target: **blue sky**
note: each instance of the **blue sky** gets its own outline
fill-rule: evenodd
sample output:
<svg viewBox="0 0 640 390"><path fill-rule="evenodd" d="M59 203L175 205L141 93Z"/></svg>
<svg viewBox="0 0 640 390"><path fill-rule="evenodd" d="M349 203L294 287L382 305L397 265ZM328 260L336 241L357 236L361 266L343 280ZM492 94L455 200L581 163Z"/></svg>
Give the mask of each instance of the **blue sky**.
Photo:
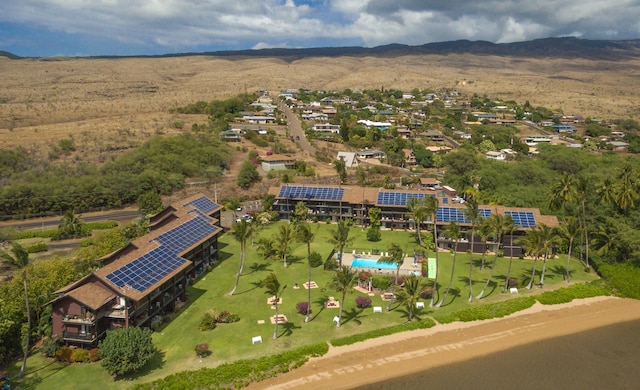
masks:
<svg viewBox="0 0 640 390"><path fill-rule="evenodd" d="M480 40L502 43L550 37L573 36L591 39L640 39L640 1L635 0L318 0L3 0L0 4L0 49L22 56L43 56L140 55L281 47L289 48L339 46L361 46L370 47L392 43L415 45L461 39Z"/></svg>

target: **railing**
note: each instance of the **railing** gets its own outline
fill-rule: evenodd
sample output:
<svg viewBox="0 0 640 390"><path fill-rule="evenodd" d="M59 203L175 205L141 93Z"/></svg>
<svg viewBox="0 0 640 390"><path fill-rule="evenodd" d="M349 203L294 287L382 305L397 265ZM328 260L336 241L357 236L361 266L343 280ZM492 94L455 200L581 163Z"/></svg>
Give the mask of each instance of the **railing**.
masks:
<svg viewBox="0 0 640 390"><path fill-rule="evenodd" d="M94 340L96 338L95 334L89 333L81 333L63 332L63 338L66 339L71 340L90 341Z"/></svg>
<svg viewBox="0 0 640 390"><path fill-rule="evenodd" d="M71 316L65 316L62 321L63 323L76 324L93 324L95 321L95 317L85 318L81 318L78 316L69 317Z"/></svg>

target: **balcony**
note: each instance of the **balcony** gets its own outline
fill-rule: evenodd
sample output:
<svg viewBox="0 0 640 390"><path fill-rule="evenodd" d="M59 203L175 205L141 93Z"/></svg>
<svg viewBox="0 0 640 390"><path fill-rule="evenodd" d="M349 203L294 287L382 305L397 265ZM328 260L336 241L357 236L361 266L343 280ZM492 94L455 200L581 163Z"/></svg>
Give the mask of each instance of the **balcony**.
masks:
<svg viewBox="0 0 640 390"><path fill-rule="evenodd" d="M95 323L95 317L92 313L88 316L83 317L79 315L65 315L63 318L62 322L66 324L81 324L90 325Z"/></svg>
<svg viewBox="0 0 640 390"><path fill-rule="evenodd" d="M89 333L79 333L67 332L63 332L63 337L65 340L84 341L91 341L95 340L96 336L95 334Z"/></svg>

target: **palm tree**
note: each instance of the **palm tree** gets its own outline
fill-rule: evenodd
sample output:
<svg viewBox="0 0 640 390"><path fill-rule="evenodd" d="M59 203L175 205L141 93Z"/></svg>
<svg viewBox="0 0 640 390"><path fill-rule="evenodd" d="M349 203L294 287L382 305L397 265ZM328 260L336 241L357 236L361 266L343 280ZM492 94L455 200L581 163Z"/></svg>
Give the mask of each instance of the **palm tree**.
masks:
<svg viewBox="0 0 640 390"><path fill-rule="evenodd" d="M491 267L489 275L481 291L476 298L481 300L484 296L485 292L489 285L492 279L493 273L496 266L498 253L501 240L504 229L505 219L504 215L495 213L496 214L492 214L487 223L490 227L491 234L495 234L496 238L496 242L494 250L494 260Z"/></svg>
<svg viewBox="0 0 640 390"><path fill-rule="evenodd" d="M352 288L355 284L357 280L358 276L356 273L352 272L350 267L345 266L341 266L335 273L332 280L332 285L338 293L342 294L339 312L337 325L338 329L341 325L341 318L345 300L347 294Z"/></svg>
<svg viewBox="0 0 640 390"><path fill-rule="evenodd" d="M392 243L389 248L389 255L379 258L378 262L382 263L386 263L395 264L396 268L395 281L394 286L398 286L399 272L401 266L402 266L404 259L404 253L401 247L396 243ZM387 311L391 311L391 305L393 301L393 297L389 302L387 309Z"/></svg>
<svg viewBox="0 0 640 390"><path fill-rule="evenodd" d="M504 286L503 291L504 293L508 290L511 272L513 260L513 233L516 228L516 224L511 215L505 215L504 220L503 227L505 232L509 231L510 241L510 254L509 263Z"/></svg>
<svg viewBox="0 0 640 390"><path fill-rule="evenodd" d="M595 233L593 238L594 240L594 246L597 252L604 255L608 254L616 249L616 245L618 241L618 229L612 218L607 220L604 224L599 225L598 229Z"/></svg>
<svg viewBox="0 0 640 390"><path fill-rule="evenodd" d="M413 317L413 313L415 306L415 304L421 292L421 277L411 274L404 279L403 285L398 292L398 296L401 302L405 303L407 305L408 313L408 321L411 322Z"/></svg>
<svg viewBox="0 0 640 390"><path fill-rule="evenodd" d="M525 233L525 236L519 238L515 241L520 245L524 247L525 253L531 256L534 256L534 261L532 269L531 278L528 285L527 285L526 289L532 289L533 283L535 276L536 264L539 257L541 253L541 244L540 237L539 233L537 229L531 229Z"/></svg>
<svg viewBox="0 0 640 390"><path fill-rule="evenodd" d="M273 238L265 238L263 237L258 240L257 252L261 255L266 259L271 260L277 259L279 254L278 250L276 249L277 241Z"/></svg>
<svg viewBox="0 0 640 390"><path fill-rule="evenodd" d="M311 252L310 247L315 237L315 233L312 232L309 224L305 222L300 222L296 225L294 234L297 241L301 243L306 244L307 248L308 272L308 282L307 286L308 296L308 301L307 310L305 318L305 323L310 321L311 299Z"/></svg>
<svg viewBox="0 0 640 390"><path fill-rule="evenodd" d="M27 267L29 263L29 252L24 247L17 243L13 243L9 252L1 249L0 256L4 261L20 270L23 282L25 301L27 320L27 328L25 338L24 354L22 364L17 377L24 377L29 348L29 343L31 328L31 319L29 301L29 296L27 282Z"/></svg>
<svg viewBox="0 0 640 390"><path fill-rule="evenodd" d="M481 271L484 271L485 267L485 261L486 247L489 236L490 238L493 234L493 228L491 224L491 219L482 217L478 224L478 233L483 243L483 250L481 260Z"/></svg>
<svg viewBox="0 0 640 390"><path fill-rule="evenodd" d="M422 223L426 218L429 214L429 210L427 208L423 199L413 197L408 200L407 207L411 214L414 220L416 232L417 239L420 246L423 246L423 241L420 228Z"/></svg>
<svg viewBox="0 0 640 390"><path fill-rule="evenodd" d="M61 223L58 228L60 232L62 238L73 238L82 237L84 234L84 222L75 214L73 210L68 210L64 215Z"/></svg>
<svg viewBox="0 0 640 390"><path fill-rule="evenodd" d="M567 240L568 246L567 264L565 270L565 279L568 284L570 280L570 264L573 245L575 240L577 236L581 234L581 228L578 221L575 217L568 217L560 226L559 233Z"/></svg>
<svg viewBox="0 0 640 390"><path fill-rule="evenodd" d="M615 188L613 179L609 176L604 179L602 184L598 190L597 189L597 194L600 202L609 205L615 202Z"/></svg>
<svg viewBox="0 0 640 390"><path fill-rule="evenodd" d="M453 280L454 274L458 243L461 236L461 232L460 227L457 223L451 222L447 227L445 233L446 236L454 240L454 248L452 264L450 279L444 295L440 302L435 306L440 308L448 296Z"/></svg>
<svg viewBox="0 0 640 390"><path fill-rule="evenodd" d="M555 233L554 229L544 224L538 224L536 227L539 233L540 239L540 248L542 252L543 256L543 268L542 268L539 286L542 288L544 285L544 280L546 268L546 264L547 260L553 249L557 244L560 238Z"/></svg>
<svg viewBox="0 0 640 390"><path fill-rule="evenodd" d="M481 217L481 214L479 209L477 200L473 197L470 197L465 204L466 207L463 211L467 219L469 219L471 223L471 246L469 266L469 290L468 303L473 301L472 289L473 254L475 239L475 233L476 225Z"/></svg>
<svg viewBox="0 0 640 390"><path fill-rule="evenodd" d="M564 173L562 177L552 185L551 192L549 197L548 206L550 210L555 210L562 209L562 214L564 217L565 208L566 204L575 200L577 195L574 176L568 173Z"/></svg>
<svg viewBox="0 0 640 390"><path fill-rule="evenodd" d="M437 213L439 206L438 199L434 196L430 196L425 198L424 203L428 213L431 215L431 220L433 227L433 235L435 252L436 266L435 275L433 285L433 290L432 295L430 301L430 307L434 307L435 301L435 296L438 288L437 281L438 271L439 265L438 246L437 223Z"/></svg>
<svg viewBox="0 0 640 390"><path fill-rule="evenodd" d="M590 182L587 176L579 176L576 182L576 192L577 196L580 201L580 211L581 217L579 220L580 226L585 239L585 256L586 266L588 270L590 268L589 261L589 240L587 219L586 206L586 201L587 196L590 191Z"/></svg>
<svg viewBox="0 0 640 390"><path fill-rule="evenodd" d="M342 267L342 263L343 253L345 246L353 244L353 237L349 238L350 228L350 222L345 220L340 220L337 224L336 229L330 232L331 235L328 241L330 243L338 250L338 268Z"/></svg>
<svg viewBox="0 0 640 390"><path fill-rule="evenodd" d="M277 339L277 329L279 320L278 311L278 302L287 286L281 286L281 285L275 273L271 272L265 279L260 282L260 287L265 288L265 293L273 297L273 305L275 309L275 322L273 338L274 340Z"/></svg>
<svg viewBox="0 0 640 390"><path fill-rule="evenodd" d="M240 243L240 258L238 272L237 272L235 284L233 290L229 294L230 296L234 294L238 286L239 280L243 270L246 253L246 244L247 240L251 238L253 234L252 225L242 218L239 222L234 222L231 227L231 233L235 240Z"/></svg>
<svg viewBox="0 0 640 390"><path fill-rule="evenodd" d="M277 242L276 246L280 256L283 260L284 268L288 268L287 260L287 256L291 248L291 244L293 240L294 236L294 232L290 224L284 224L279 226L278 232L275 238Z"/></svg>

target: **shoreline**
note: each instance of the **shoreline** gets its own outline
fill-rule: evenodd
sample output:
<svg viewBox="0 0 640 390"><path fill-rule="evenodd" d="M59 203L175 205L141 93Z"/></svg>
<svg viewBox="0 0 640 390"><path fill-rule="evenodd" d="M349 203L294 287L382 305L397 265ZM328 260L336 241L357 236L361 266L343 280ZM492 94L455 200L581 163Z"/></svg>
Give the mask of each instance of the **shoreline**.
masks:
<svg viewBox="0 0 640 390"><path fill-rule="evenodd" d="M415 330L363 341L349 346L331 347L327 354L310 360L300 368L263 381L251 384L247 389L294 389L309 386L314 388L348 389L417 373L432 368L457 363L539 341L581 332L627 321L640 320L640 301L631 299L608 297L596 297L573 301L569 303L547 306L537 303L530 308L502 318L462 323L439 324L429 329Z"/></svg>

